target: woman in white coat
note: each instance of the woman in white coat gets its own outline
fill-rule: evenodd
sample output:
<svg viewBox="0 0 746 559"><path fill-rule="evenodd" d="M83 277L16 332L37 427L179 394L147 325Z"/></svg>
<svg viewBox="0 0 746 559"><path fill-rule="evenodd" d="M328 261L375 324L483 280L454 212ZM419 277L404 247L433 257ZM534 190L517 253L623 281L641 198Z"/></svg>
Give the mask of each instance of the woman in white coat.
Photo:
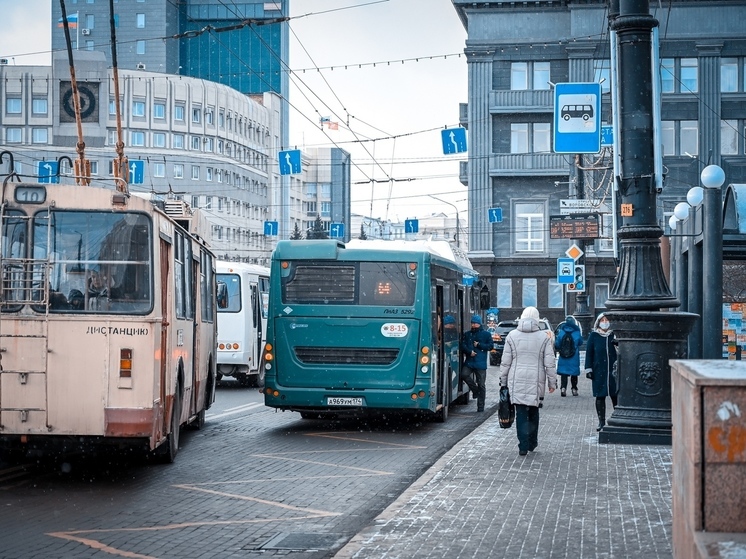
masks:
<svg viewBox="0 0 746 559"><path fill-rule="evenodd" d="M540 400L544 397L546 385L551 394L557 387L556 366L553 344L550 336L539 328L539 311L534 307L526 307L523 312L516 328L507 335L501 363L501 386L508 386L512 403L515 405L516 415L515 419L519 451L519 455L524 456L530 451L534 451L538 445L539 411Z"/></svg>

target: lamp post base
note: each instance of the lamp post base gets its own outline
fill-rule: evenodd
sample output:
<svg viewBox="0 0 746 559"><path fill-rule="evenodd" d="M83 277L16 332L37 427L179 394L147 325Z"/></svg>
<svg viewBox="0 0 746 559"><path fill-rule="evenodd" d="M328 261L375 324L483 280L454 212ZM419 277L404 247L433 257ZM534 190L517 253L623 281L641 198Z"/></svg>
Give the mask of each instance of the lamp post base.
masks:
<svg viewBox="0 0 746 559"><path fill-rule="evenodd" d="M610 311L606 313L619 345L617 364L618 404L605 426L599 433L599 443L624 444L671 444L671 381L669 360L687 357L687 337L698 315L691 313L652 311Z"/></svg>

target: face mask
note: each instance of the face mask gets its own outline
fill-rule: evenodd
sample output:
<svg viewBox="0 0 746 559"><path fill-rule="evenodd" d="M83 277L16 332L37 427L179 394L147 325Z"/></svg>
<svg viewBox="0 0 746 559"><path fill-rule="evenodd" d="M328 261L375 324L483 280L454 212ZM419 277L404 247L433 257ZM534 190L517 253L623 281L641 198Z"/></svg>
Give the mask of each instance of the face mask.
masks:
<svg viewBox="0 0 746 559"><path fill-rule="evenodd" d="M599 326L602 330L606 330L608 329L610 325L609 322L601 322L600 321Z"/></svg>

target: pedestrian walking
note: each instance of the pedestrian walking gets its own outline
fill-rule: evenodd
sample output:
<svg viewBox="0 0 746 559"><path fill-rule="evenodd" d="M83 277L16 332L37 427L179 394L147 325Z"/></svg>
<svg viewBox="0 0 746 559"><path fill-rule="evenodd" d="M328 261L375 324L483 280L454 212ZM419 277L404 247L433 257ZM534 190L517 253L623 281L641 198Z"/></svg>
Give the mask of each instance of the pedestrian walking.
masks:
<svg viewBox="0 0 746 559"><path fill-rule="evenodd" d="M538 447L539 408L547 386L550 394L555 391L557 385L555 357L550 337L539 328L539 311L534 307L529 306L525 308L518 322L518 326L507 335L501 364L500 375L501 386L508 386L511 401L515 406L515 421L518 441L519 455L525 456L529 451L533 452Z"/></svg>
<svg viewBox="0 0 746 559"><path fill-rule="evenodd" d="M560 388L561 396L565 397L569 378L573 396L578 396L578 378L580 374L580 354L579 350L583 343L581 330L579 324L573 316L567 316L564 322L559 325L555 339L555 347L558 351L559 356L557 366L557 372L560 376Z"/></svg>
<svg viewBox="0 0 746 559"><path fill-rule="evenodd" d="M477 402L477 412L483 412L486 398L486 378L488 354L494 348L491 334L482 327L482 320L478 314L471 317L471 329L463 333L461 341L461 351L466 356L461 368L461 378L468 386Z"/></svg>
<svg viewBox="0 0 746 559"><path fill-rule="evenodd" d="M606 396L610 397L614 407L616 407L618 387L615 375L615 365L617 358L616 341L608 319L602 312L595 321L593 330L589 335L585 358L585 366L586 376L592 380L592 389L593 395L596 399L595 403L599 422L597 429L599 432L606 424Z"/></svg>

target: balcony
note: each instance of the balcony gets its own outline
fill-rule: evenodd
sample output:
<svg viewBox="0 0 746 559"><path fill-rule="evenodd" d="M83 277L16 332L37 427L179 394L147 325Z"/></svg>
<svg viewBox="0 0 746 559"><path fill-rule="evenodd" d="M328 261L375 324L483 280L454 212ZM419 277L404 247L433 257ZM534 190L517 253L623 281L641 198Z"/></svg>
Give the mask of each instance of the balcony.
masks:
<svg viewBox="0 0 746 559"><path fill-rule="evenodd" d="M553 113L554 96L552 90L500 90L496 91L492 90L489 95L489 109L491 114L500 113L519 113L523 112L540 113Z"/></svg>
<svg viewBox="0 0 746 559"><path fill-rule="evenodd" d="M546 153L536 154L528 153L524 154L493 154L490 158L490 164L489 175L493 177L506 176L535 176L568 175L571 163L570 156L563 154Z"/></svg>

